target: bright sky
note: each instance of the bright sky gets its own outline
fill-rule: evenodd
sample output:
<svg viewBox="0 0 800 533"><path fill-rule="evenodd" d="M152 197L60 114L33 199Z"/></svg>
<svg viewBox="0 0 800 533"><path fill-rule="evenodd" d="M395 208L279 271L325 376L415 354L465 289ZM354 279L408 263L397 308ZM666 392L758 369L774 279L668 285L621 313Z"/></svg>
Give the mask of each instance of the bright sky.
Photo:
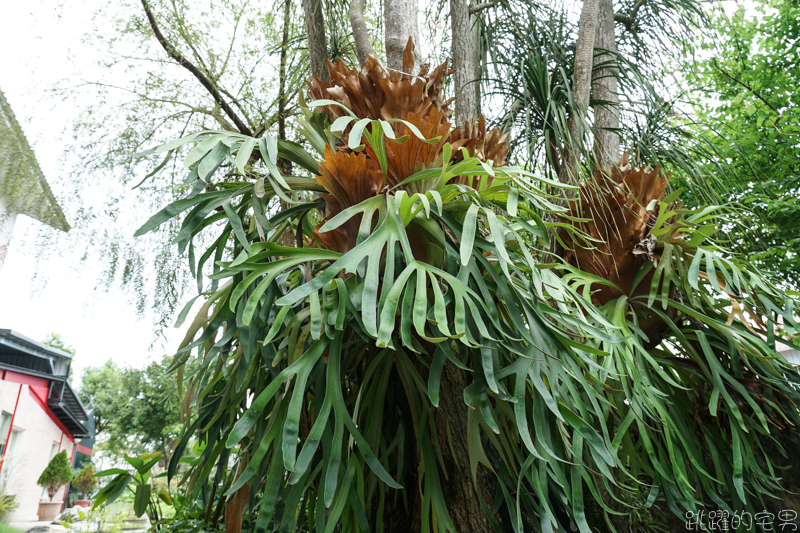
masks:
<svg viewBox="0 0 800 533"><path fill-rule="evenodd" d="M79 252L46 263L47 272L43 271L24 242L41 230L41 224L23 215L17 220L14 236L4 268L0 273L0 329L10 328L40 342L49 332L57 332L78 351L73 367L77 377L85 366L101 365L110 358L121 365L142 366L166 353L174 353L180 341L179 330L166 331L167 338L151 348L154 338L152 317L137 318L130 296L118 290L95 290L99 269L96 265L79 261ZM90 71L96 66L97 52L80 41L92 27L94 10L108 0L75 0L58 7L52 0L28 0L24 2L4 2L3 15L6 23L0 37L0 86L16 114L36 155L45 176L61 206L76 200L59 173L64 164L61 146L68 139L70 122L82 106L68 107L47 93L47 89L64 80L101 79L102 73ZM34 280L35 274L47 278L46 285Z"/></svg>

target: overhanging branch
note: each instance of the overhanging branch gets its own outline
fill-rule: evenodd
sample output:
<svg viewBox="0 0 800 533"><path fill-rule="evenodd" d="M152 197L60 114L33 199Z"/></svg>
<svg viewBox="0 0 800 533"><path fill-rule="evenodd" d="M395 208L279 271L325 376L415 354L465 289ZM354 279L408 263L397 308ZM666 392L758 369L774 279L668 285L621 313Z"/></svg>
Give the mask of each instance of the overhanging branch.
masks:
<svg viewBox="0 0 800 533"><path fill-rule="evenodd" d="M182 55L165 37L160 30L153 14L148 4L148 0L141 0L144 9L151 27L158 41L170 57L193 74L203 86L211 95L219 106L233 122L238 130L243 134L248 135L252 135L251 131L237 115L227 102L222 97L222 96L215 86L198 68Z"/></svg>
<svg viewBox="0 0 800 533"><path fill-rule="evenodd" d="M640 8L642 7L646 0L638 0L631 10L627 15L620 13L614 13L614 21L617 22L622 23L629 32L634 32L634 24Z"/></svg>
<svg viewBox="0 0 800 533"><path fill-rule="evenodd" d="M755 89L746 83L736 78L721 67L718 64L716 60L712 60L711 63L714 68L733 82L743 87L761 101L769 108L779 116L773 121L773 126L780 135L791 137L800 136L800 134L794 133L786 133L780 128L779 124L783 118L782 113L775 107L763 96Z"/></svg>
<svg viewBox="0 0 800 533"><path fill-rule="evenodd" d="M480 12L486 9L491 8L497 5L498 1L494 1L490 2L485 2L481 3L471 6L469 11L471 15L475 15Z"/></svg>

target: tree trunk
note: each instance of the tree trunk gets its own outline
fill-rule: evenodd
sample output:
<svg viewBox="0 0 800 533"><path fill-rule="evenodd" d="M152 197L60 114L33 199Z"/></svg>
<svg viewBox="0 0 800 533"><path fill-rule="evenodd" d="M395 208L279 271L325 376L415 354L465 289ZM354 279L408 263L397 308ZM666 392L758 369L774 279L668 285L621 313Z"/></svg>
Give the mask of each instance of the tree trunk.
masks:
<svg viewBox="0 0 800 533"><path fill-rule="evenodd" d="M288 114L287 110L288 98L286 93L287 89L287 58L289 42L290 10L291 4L291 0L284 0L284 15L281 53L280 58L279 83L278 104L278 135L279 139L286 140L286 119ZM295 235L291 228L287 228L278 239L278 244L282 246L294 246L295 240ZM280 156L277 163L278 168L283 175L290 175L292 171L292 162ZM282 200L280 202L282 212L292 206Z"/></svg>
<svg viewBox="0 0 800 533"><path fill-rule="evenodd" d="M584 122L587 118L587 113L591 89L593 56L594 52L599 0L584 0L579 25L574 71L574 84L572 92L574 108L568 122L569 134L565 149L564 163L559 178L562 183L569 183L576 184L578 180L578 170L581 160L581 152L584 133Z"/></svg>
<svg viewBox="0 0 800 533"><path fill-rule="evenodd" d="M355 45L360 65L363 67L367 60L368 54L374 54L374 52L364 16L366 0L352 0L350 5L349 16L352 28Z"/></svg>
<svg viewBox="0 0 800 533"><path fill-rule="evenodd" d="M480 114L480 67L479 59L477 18L470 13L469 0L450 0L451 28L452 41L451 50L455 72L454 78L455 94L455 123L460 126L469 121L477 119Z"/></svg>
<svg viewBox="0 0 800 533"><path fill-rule="evenodd" d="M330 79L327 68L327 44L322 6L322 0L303 0L304 17L306 30L308 41L308 49L311 66L312 74L319 77L326 82Z"/></svg>
<svg viewBox="0 0 800 533"><path fill-rule="evenodd" d="M615 130L619 128L619 107L617 69L609 64L609 68L603 68L595 70L593 87L595 100L609 102L605 104L598 104L594 106L594 132L595 136L594 153L598 161L607 164L613 164L619 159L620 138L616 131L607 131L610 129ZM617 49L615 37L614 14L612 0L599 0L595 41L595 48L609 51L595 57L594 66L612 61L616 64L616 55Z"/></svg>
<svg viewBox="0 0 800 533"><path fill-rule="evenodd" d="M446 362L440 380L440 403L433 411L438 435L434 436L442 453L441 463L437 461L439 478L445 503L456 531L460 533L487 533L493 530L482 508L470 474L467 429L469 407L463 402L463 391L469 385L465 372ZM384 517L384 533L420 533L422 524L422 502L419 491L414 488L409 494L408 509L402 504L394 506L388 497ZM492 474L478 466L478 489L485 504L490 507L494 501L495 481ZM417 469L413 469L401 483L407 487L418 487L419 481L416 475ZM424 374L425 369L421 364L416 368ZM502 524L502 519L496 515L495 520Z"/></svg>
<svg viewBox="0 0 800 533"><path fill-rule="evenodd" d="M287 58L289 42L290 10L291 4L291 0L284 0L284 16L282 38L282 43L280 56L279 79L278 106L278 137L282 140L286 140L286 119L288 115L287 106L288 102L287 89ZM279 158L278 165L281 172L285 175L291 174L292 167L291 162L283 158Z"/></svg>
<svg viewBox="0 0 800 533"><path fill-rule="evenodd" d="M584 133L584 123L587 119L587 113L591 89L593 59L599 0L584 0L580 18L574 68L574 83L572 91L574 107L568 121L568 134L565 140L560 166L556 168L560 183L578 184L578 170L580 166ZM543 256L543 262L550 263L557 257L562 257L564 251L558 239L553 238L548 249ZM557 205L568 207L575 194L574 190L562 189L554 200ZM550 222L556 222L559 218L553 214L549 214ZM563 227L554 230L563 235Z"/></svg>
<svg viewBox="0 0 800 533"><path fill-rule="evenodd" d="M440 470L440 478L446 503L456 531L460 533L484 533L493 531L480 504L477 491L480 490L485 504L491 508L494 496L493 480L484 482L479 465L478 478L480 487L475 487L470 474L467 431L467 417L469 408L464 404L463 391L468 385L464 372L448 362L443 369L440 385L440 402L435 415L439 441L446 473ZM450 436L452 440L448 440L448 427Z"/></svg>
<svg viewBox="0 0 800 533"><path fill-rule="evenodd" d="M387 58L387 66L391 69L401 71L403 64L403 55L410 36L415 46L419 47L419 37L417 21L418 8L417 0L384 0L385 43ZM420 56L419 52L415 52L416 57Z"/></svg>

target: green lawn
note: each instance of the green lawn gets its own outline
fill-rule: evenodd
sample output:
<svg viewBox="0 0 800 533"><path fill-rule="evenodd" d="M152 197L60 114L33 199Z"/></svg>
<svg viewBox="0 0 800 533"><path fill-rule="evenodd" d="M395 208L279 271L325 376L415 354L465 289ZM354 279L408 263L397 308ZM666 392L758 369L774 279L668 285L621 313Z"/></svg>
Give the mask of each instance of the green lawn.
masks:
<svg viewBox="0 0 800 533"><path fill-rule="evenodd" d="M6 524L4 524L0 523L0 533L24 533L20 530L12 527Z"/></svg>

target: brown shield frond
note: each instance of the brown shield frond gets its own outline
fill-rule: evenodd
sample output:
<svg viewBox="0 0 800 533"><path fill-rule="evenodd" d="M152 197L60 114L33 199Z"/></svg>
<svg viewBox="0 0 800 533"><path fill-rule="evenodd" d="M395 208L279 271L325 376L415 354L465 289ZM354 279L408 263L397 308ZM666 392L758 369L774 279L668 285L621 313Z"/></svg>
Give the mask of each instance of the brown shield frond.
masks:
<svg viewBox="0 0 800 533"><path fill-rule="evenodd" d="M447 141L453 143L453 164L464 159L459 149L463 147L468 153L496 167L504 165L509 150L508 135L496 128L487 133L483 116L451 132L448 120L451 115L448 106L452 100L444 100L443 93L446 78L453 73L446 61L429 72L427 64L415 75L410 74L414 69L413 43L409 40L404 57L403 73L384 68L375 56L370 56L361 71L349 68L341 61L335 64L328 62L330 81L326 82L315 76L308 83L311 98L332 100L351 110L358 119L404 120L415 127L426 140L439 139L432 143L420 139L405 123L392 122L395 137L406 137L403 143L383 139L386 155L386 179L384 183L376 152L364 138L365 151L359 155L346 148L352 124L342 132L340 150L336 154L327 146L318 180L330 194L324 196L326 203L325 218L329 219L345 209L381 192L381 186L393 187L418 171L442 164L442 148ZM354 247L360 216L332 231L323 233L315 232L314 237L319 245L333 250L346 251ZM332 120L347 115L347 111L338 105L320 106ZM420 192L427 189L428 183L409 183L408 192Z"/></svg>
<svg viewBox="0 0 800 533"><path fill-rule="evenodd" d="M510 149L508 141L510 135L496 128L491 130L487 136L485 119L482 114L477 120L466 123L463 127L459 127L451 132L449 140L453 149L453 162L461 162L464 158L462 147L470 157L476 157L485 162L492 160L492 167L500 167L505 165L505 159ZM451 180L478 189L479 178L474 178L470 184L466 176L459 176ZM489 176L488 184L493 180Z"/></svg>
<svg viewBox="0 0 800 533"><path fill-rule="evenodd" d="M447 69L447 60L427 75L426 68L414 77L403 73L386 69L375 56L369 55L367 61L361 71L348 68L344 62L340 61L335 64L328 62L330 81L324 82L318 77L312 77L307 83L312 99L330 99L348 107L358 118L383 119L405 119L410 112L426 118L432 109L437 109L449 117L450 110L446 107L450 103L440 98L445 79L455 71ZM413 43L409 39L404 60L404 71L409 72L413 67ZM337 106L330 105L322 107L333 120L346 114L345 110Z"/></svg>
<svg viewBox="0 0 800 533"><path fill-rule="evenodd" d="M330 146L326 146L325 158L320 164L320 174L316 180L330 193L321 195L326 202L325 219L328 220L343 210L356 205L369 198L376 196L380 191L382 176L379 165L365 154L348 153L340 151L334 153ZM355 216L331 232L314 232L314 238L325 248L346 253L355 246L357 233L360 222L360 216Z"/></svg>
<svg viewBox="0 0 800 533"><path fill-rule="evenodd" d="M418 171L437 163L441 164L442 146L446 143L450 129L450 124L446 121L445 114L434 108L426 117L411 113L405 117L406 121L414 125L426 139L440 138L436 143L427 143L415 135L404 123L393 123L393 131L397 137L408 136L408 139L401 143L388 140L384 143L387 159L387 185L393 187ZM367 146L367 151L371 159L378 158L371 147Z"/></svg>
<svg viewBox="0 0 800 533"><path fill-rule="evenodd" d="M584 271L608 280L615 284L621 291L605 286L599 286L593 296L594 303L603 304L623 294L633 296L633 281L638 271L646 261L652 258L652 239L649 235L651 217L658 217L658 207L654 213L647 212L647 207L651 200L661 200L669 182L669 173L663 175L658 167L649 173L643 168L635 169L628 164L628 154L625 154L614 168L602 167L595 171L594 180L581 185L580 194L581 203L571 206L570 216L591 219L585 222L569 222L596 240L590 247L580 243L574 246L570 235L565 235L565 241L570 248L565 251L564 259L570 264ZM645 280L638 286L643 290L649 290L649 284Z"/></svg>
<svg viewBox="0 0 800 533"><path fill-rule="evenodd" d="M450 138L456 163L464 159L460 149L465 147L470 157L476 156L484 162L492 160L494 168L505 165L505 159L510 149L508 141L510 135L496 128L490 131L487 136L485 118L481 115L477 120L468 122L462 127L458 127L451 133Z"/></svg>

